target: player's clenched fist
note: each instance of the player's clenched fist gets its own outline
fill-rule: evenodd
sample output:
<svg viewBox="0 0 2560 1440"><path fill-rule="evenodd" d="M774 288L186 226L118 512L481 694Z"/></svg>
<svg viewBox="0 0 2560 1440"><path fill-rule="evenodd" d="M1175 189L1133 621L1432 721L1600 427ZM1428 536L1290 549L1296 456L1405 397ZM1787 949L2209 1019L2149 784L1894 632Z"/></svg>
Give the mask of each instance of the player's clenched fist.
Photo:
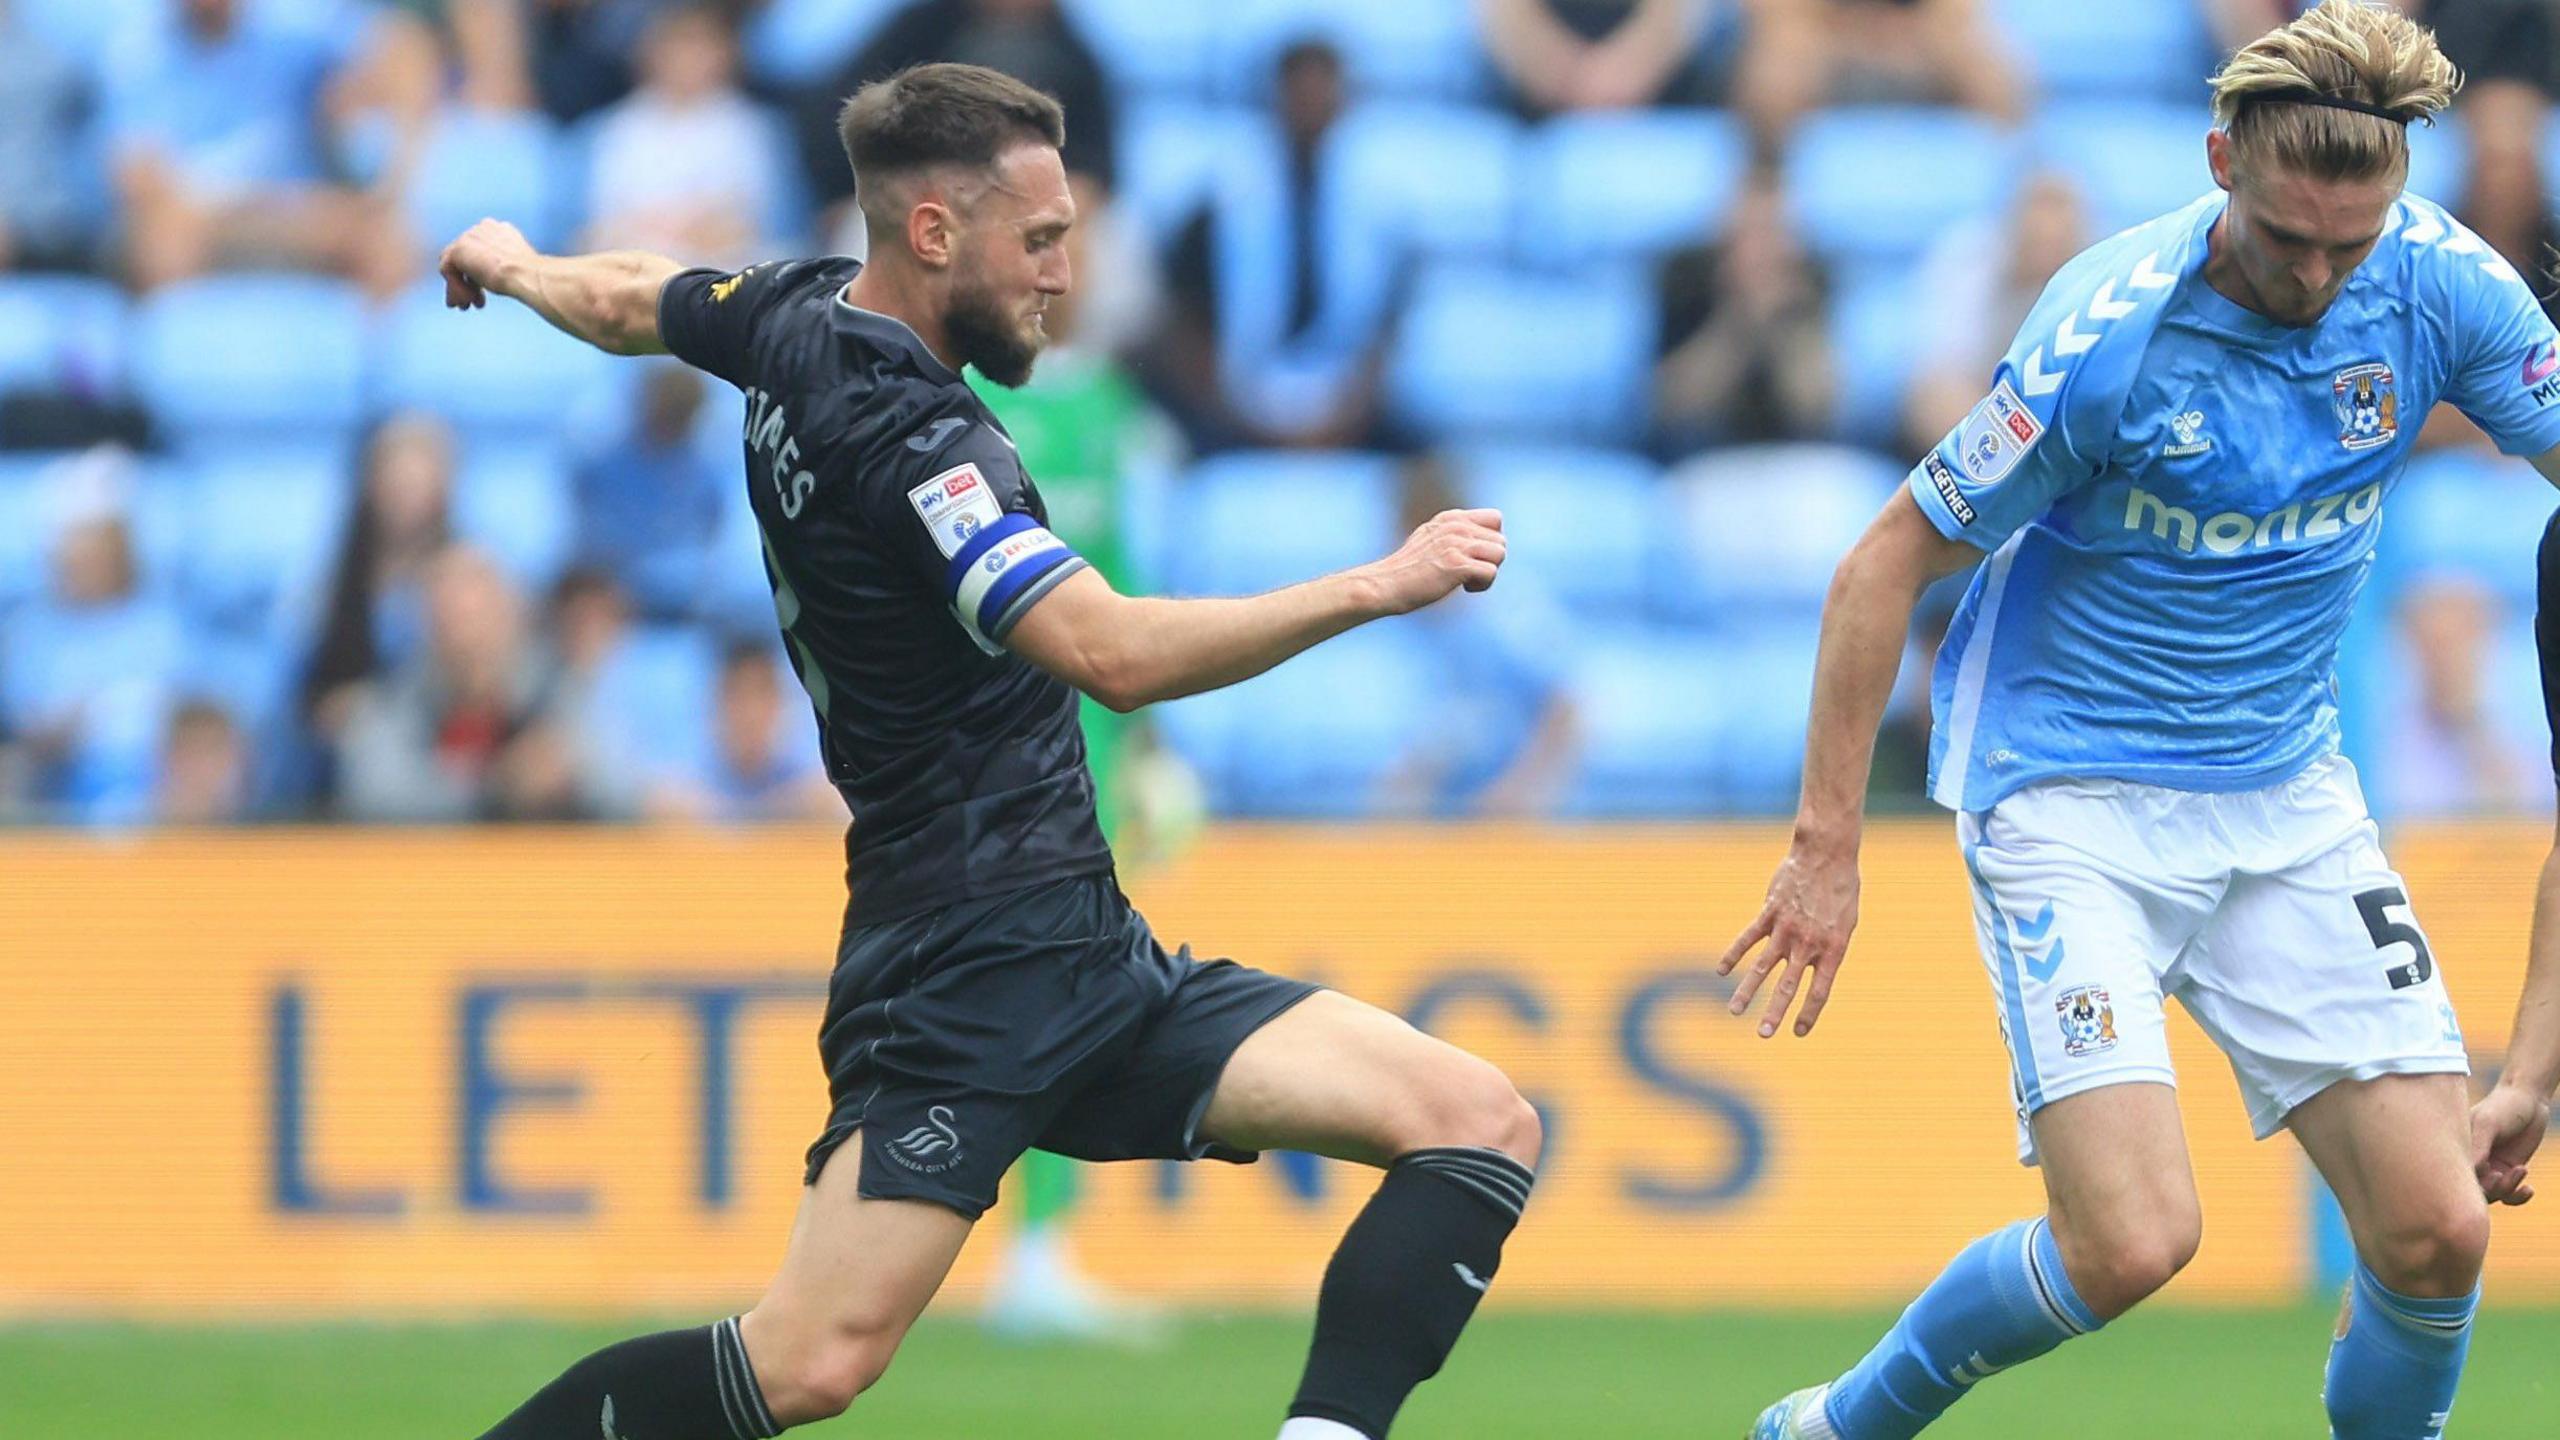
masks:
<svg viewBox="0 0 2560 1440"><path fill-rule="evenodd" d="M443 249L438 269L445 282L448 308L475 309L485 305L488 291L498 288L497 280L507 267L535 258L536 251L514 225L495 219L483 219Z"/></svg>
<svg viewBox="0 0 2560 1440"><path fill-rule="evenodd" d="M1460 587L1479 593L1492 585L1508 550L1500 512L1489 508L1444 511L1414 531L1397 551L1368 568L1381 587L1382 606L1386 613L1406 613L1437 601Z"/></svg>

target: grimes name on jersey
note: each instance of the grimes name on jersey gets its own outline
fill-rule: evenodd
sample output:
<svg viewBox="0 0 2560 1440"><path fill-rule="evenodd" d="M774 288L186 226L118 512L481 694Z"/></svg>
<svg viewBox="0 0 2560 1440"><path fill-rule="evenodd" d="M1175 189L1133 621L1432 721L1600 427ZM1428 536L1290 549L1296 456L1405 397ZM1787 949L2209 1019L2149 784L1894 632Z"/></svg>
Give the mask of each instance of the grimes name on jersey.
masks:
<svg viewBox="0 0 2560 1440"><path fill-rule="evenodd" d="M2173 505L2136 485L2130 489L2123 521L2124 529L2139 531L2147 529L2156 537L2171 542L2179 552L2192 553L2200 543L2211 553L2223 555L2280 544L2328 539L2367 522L2379 509L2383 483L2376 481L2351 491L2296 502L2261 516L2229 511L2200 520L2192 511Z"/></svg>
<svg viewBox="0 0 2560 1440"><path fill-rule="evenodd" d="M810 471L799 468L801 449L798 441L789 434L784 408L769 394L751 386L746 391L745 441L764 464L777 501L785 518L796 519L817 481Z"/></svg>

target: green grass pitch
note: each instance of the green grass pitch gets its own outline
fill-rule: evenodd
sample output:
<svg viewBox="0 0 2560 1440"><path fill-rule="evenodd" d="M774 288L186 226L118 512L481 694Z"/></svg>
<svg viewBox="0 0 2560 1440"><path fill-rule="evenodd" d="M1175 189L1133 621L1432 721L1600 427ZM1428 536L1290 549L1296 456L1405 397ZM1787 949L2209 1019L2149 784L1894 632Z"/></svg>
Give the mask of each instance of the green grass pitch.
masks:
<svg viewBox="0 0 2560 1440"><path fill-rule="evenodd" d="M21 1323L0 1328L0 1434L32 1440L466 1440L576 1356L633 1326L509 1324L213 1328ZM1488 1315L1477 1323L1443 1375L1416 1395L1398 1426L1398 1440L1564 1437L1736 1440L1763 1402L1851 1362L1891 1316L1742 1312L1688 1314ZM1268 1440L1294 1380L1307 1323L1303 1317L1189 1320L1152 1353L995 1342L962 1319L927 1320L883 1384L847 1417L793 1434L951 1439ZM2326 1435L2317 1397L2332 1311L2308 1307L2271 1311L2153 1311L1982 1386L1932 1436L2111 1440L2170 1436L2298 1440ZM2506 1310L2485 1315L2449 1436L2454 1440L2528 1440L2560 1434L2560 1310Z"/></svg>

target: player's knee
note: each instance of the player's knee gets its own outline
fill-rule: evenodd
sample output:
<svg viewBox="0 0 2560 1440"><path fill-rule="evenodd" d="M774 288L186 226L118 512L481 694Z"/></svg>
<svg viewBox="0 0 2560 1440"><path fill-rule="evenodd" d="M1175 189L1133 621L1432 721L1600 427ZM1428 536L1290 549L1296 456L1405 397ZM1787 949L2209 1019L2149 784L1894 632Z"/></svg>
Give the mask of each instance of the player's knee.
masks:
<svg viewBox="0 0 2560 1440"><path fill-rule="evenodd" d="M2387 1289L2418 1296L2453 1296L2467 1293L2477 1282L2489 1247L2491 1223L2487 1208L2477 1195L2456 1194L2430 1207L2417 1208L2384 1227L2367 1245L2366 1262Z"/></svg>
<svg viewBox="0 0 2560 1440"><path fill-rule="evenodd" d="M2112 1320L2166 1286L2193 1260L2201 1243L2201 1218L2198 1212L2173 1206L2139 1217L2069 1235L2057 1220L2056 1237L2063 1247L2066 1270L2079 1296L2101 1320Z"/></svg>
<svg viewBox="0 0 2560 1440"><path fill-rule="evenodd" d="M1419 1079L1405 1130L1394 1148L1399 1152L1423 1148L1457 1146L1497 1149L1534 1168L1544 1140L1540 1116L1497 1067L1473 1056L1459 1055Z"/></svg>
<svg viewBox="0 0 2560 1440"><path fill-rule="evenodd" d="M838 1326L823 1334L812 1335L780 1348L773 1356L753 1356L756 1377L772 1414L785 1426L802 1425L840 1415L885 1374L902 1336L892 1327Z"/></svg>

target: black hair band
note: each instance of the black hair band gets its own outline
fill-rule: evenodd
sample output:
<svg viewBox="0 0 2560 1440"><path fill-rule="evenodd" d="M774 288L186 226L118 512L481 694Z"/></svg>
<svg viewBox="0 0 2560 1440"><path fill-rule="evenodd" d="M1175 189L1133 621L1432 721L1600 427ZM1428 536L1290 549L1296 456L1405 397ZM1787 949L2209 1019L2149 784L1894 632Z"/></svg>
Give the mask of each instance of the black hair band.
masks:
<svg viewBox="0 0 2560 1440"><path fill-rule="evenodd" d="M2297 88L2262 93L2251 98L2253 104L2278 103L2295 103L2354 112L2372 116L2404 126L2408 125L2413 117L2406 113L2310 89Z"/></svg>

